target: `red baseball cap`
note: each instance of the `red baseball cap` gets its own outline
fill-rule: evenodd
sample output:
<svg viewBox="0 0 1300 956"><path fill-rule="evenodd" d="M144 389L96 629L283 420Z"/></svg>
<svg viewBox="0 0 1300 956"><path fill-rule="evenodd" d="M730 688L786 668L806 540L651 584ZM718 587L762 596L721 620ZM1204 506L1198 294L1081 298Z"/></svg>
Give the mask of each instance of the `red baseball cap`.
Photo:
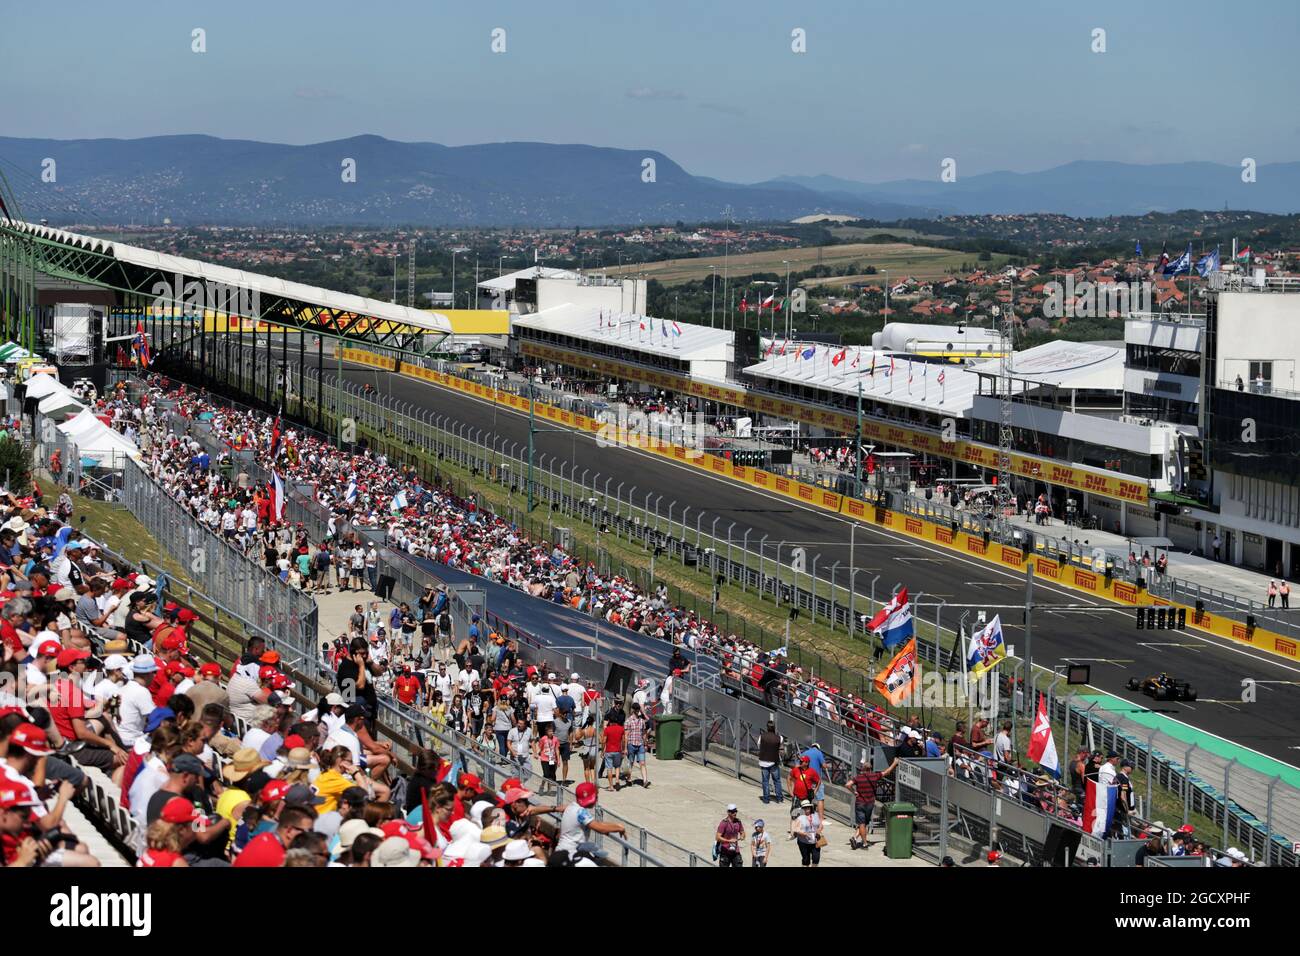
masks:
<svg viewBox="0 0 1300 956"><path fill-rule="evenodd" d="M264 664L259 670L259 680L273 680L279 672L276 668L268 664Z"/></svg>
<svg viewBox="0 0 1300 956"><path fill-rule="evenodd" d="M162 639L161 644L162 649L167 650L178 650L183 646L184 642L183 638L179 635L175 633L170 633Z"/></svg>
<svg viewBox="0 0 1300 956"><path fill-rule="evenodd" d="M291 734L284 738L284 748L291 750L297 748L306 748L306 742L302 736L297 734Z"/></svg>
<svg viewBox="0 0 1300 956"><path fill-rule="evenodd" d="M129 589L133 587L133 581L125 578L118 578L113 580L109 589L116 590Z"/></svg>
<svg viewBox="0 0 1300 956"><path fill-rule="evenodd" d="M532 796L532 791L519 787L515 787L508 790L503 794L503 798L506 803L512 803L521 800L526 800Z"/></svg>
<svg viewBox="0 0 1300 956"><path fill-rule="evenodd" d="M482 785L480 779L476 775L468 773L462 773L458 779L458 786L462 789L472 789L478 791L482 791Z"/></svg>
<svg viewBox="0 0 1300 956"><path fill-rule="evenodd" d="M36 656L55 657L62 651L62 646L58 641L52 640L47 640L40 643L37 647Z"/></svg>
<svg viewBox="0 0 1300 956"><path fill-rule="evenodd" d="M22 747L26 752L35 756L48 756L54 752L49 746L47 735L44 730L31 723L22 723L15 728L10 737L10 746Z"/></svg>
<svg viewBox="0 0 1300 956"><path fill-rule="evenodd" d="M504 781L502 788L503 792L522 787L521 779L517 777L511 777Z"/></svg>
<svg viewBox="0 0 1300 956"><path fill-rule="evenodd" d="M294 683L285 675L277 671L272 679L272 689L279 690L291 689Z"/></svg>
<svg viewBox="0 0 1300 956"><path fill-rule="evenodd" d="M57 666L62 669L68 669L77 661L91 657L90 651L74 648L66 648L59 653L57 657Z"/></svg>
<svg viewBox="0 0 1300 956"><path fill-rule="evenodd" d="M166 612L170 612L175 611L179 609L179 605L174 602L165 602L163 609Z"/></svg>
<svg viewBox="0 0 1300 956"><path fill-rule="evenodd" d="M220 676L221 672L220 665L210 662L208 663L204 663L199 669L199 673L204 676Z"/></svg>
<svg viewBox="0 0 1300 956"><path fill-rule="evenodd" d="M28 788L9 784L0 787L0 810L6 810L24 807L39 806L40 802Z"/></svg>
<svg viewBox="0 0 1300 956"><path fill-rule="evenodd" d="M292 785L286 781L280 780L271 780L262 789L258 797L262 803L268 803L284 799L290 790Z"/></svg>
<svg viewBox="0 0 1300 956"><path fill-rule="evenodd" d="M1002 855L1000 851L994 850L990 850L987 856L987 861L991 863L999 861Z"/></svg>
<svg viewBox="0 0 1300 956"><path fill-rule="evenodd" d="M189 824L198 818L199 814L193 803L184 797L177 796L170 799L164 806L161 813L161 818L169 823L178 824Z"/></svg>
<svg viewBox="0 0 1300 956"><path fill-rule="evenodd" d="M597 803L598 795L598 791L596 785L589 782L585 782L577 786L575 793L576 801L580 807L589 808Z"/></svg>
<svg viewBox="0 0 1300 956"><path fill-rule="evenodd" d="M386 837L392 837L396 836L405 838L410 834L415 832L413 827L401 820L389 820L382 824L380 828Z"/></svg>
<svg viewBox="0 0 1300 956"><path fill-rule="evenodd" d="M179 621L188 623L198 620L198 615L192 609L184 608L178 612L177 617Z"/></svg>

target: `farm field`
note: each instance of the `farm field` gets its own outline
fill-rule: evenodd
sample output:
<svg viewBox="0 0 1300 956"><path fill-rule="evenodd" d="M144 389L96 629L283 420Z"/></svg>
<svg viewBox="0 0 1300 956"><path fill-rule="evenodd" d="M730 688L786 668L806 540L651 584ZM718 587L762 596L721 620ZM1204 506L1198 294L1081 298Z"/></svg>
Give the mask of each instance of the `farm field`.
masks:
<svg viewBox="0 0 1300 956"><path fill-rule="evenodd" d="M851 267L856 275L871 266L899 277L906 275L929 278L946 275L975 260L975 254L906 243L857 243L841 245L801 247L734 255L726 261L727 273L734 279L758 273L783 274L787 269L782 260L788 260L792 272L806 271L819 264L834 268ZM667 285L679 284L709 278L711 265L722 275L724 265L723 255L697 258L673 259L605 269L611 275L643 275ZM998 264L999 256L991 263L981 263L985 267Z"/></svg>

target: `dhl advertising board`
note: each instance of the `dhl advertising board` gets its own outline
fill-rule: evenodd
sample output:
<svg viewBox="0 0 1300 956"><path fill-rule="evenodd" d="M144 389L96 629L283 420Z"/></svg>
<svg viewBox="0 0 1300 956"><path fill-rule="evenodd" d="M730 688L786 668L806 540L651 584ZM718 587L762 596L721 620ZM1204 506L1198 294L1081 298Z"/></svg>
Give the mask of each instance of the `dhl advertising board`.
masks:
<svg viewBox="0 0 1300 956"><path fill-rule="evenodd" d="M1025 555L1020 549L993 542L985 543L983 537L893 511L762 470L738 465L720 457L619 430L611 430L606 440L654 453L696 469L788 497L807 505L871 523L950 550L1022 573L1031 562L1038 578L1128 606L1184 607L1190 627L1294 660L1300 659L1300 649L1295 641L1259 628L1249 629L1243 623L1159 599L1125 581L1107 580L1104 574L1035 554ZM528 412L528 399L445 374L402 363L400 372L457 391ZM590 418L538 403L535 412L538 417L593 433L609 426ZM343 349L343 359L391 370L394 360L360 351ZM890 426L886 430L890 435L900 430Z"/></svg>
<svg viewBox="0 0 1300 956"><path fill-rule="evenodd" d="M604 358L576 358L573 353L525 341L522 346L524 354L563 364L591 367L611 376L658 386L752 411L776 415L851 435L857 430L856 416L798 402L700 382L672 373L655 371ZM1078 491L1145 505L1148 500L1148 484L1087 468L1065 465L1045 459L1012 453L1010 466L1015 474ZM862 428L863 440L959 460L995 472L998 468L999 451L995 447L968 441L944 442L937 433L863 419Z"/></svg>

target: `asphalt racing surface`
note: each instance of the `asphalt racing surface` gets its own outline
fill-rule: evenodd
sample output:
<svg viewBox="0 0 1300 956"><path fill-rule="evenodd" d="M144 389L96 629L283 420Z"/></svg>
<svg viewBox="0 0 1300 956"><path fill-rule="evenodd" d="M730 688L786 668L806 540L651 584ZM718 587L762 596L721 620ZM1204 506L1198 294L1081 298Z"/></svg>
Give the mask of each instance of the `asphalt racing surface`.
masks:
<svg viewBox="0 0 1300 956"><path fill-rule="evenodd" d="M1091 663L1091 685L1297 767L1300 762L1300 667L1225 640L1194 632L1136 630L1133 611L1076 592L1044 584L1040 578L1034 584L1032 650L1034 663L1045 668L1070 662ZM582 468L636 488L635 504L643 505L647 492L665 517L671 500L678 503L672 517L680 521L683 507L691 507L687 527L693 526L703 507L703 530L709 531L716 516L720 536L734 522L733 539L738 542L748 528L751 551L766 534L768 558L776 558L776 541L787 542L780 558L789 563L791 546L805 547L809 569L815 556L822 577L839 561L836 584L849 586L850 521L632 449L597 446L594 437L575 432L544 431L534 436L538 454ZM901 584L920 597L919 616L933 622L938 602L946 602L940 623L954 630L967 604L1001 614L1008 643L1024 656L1023 610L1025 584L1023 576L867 525L858 524L854 551L859 594L877 574L877 598ZM464 423L522 445L527 441L527 417L434 385L367 367L344 365L344 377ZM1201 698L1194 703L1156 702L1126 689L1127 678L1163 672L1192 684ZM537 620L536 599L518 594L529 617L516 622L529 630L528 618ZM1242 680L1256 681L1257 702L1242 703ZM1052 612L1061 605L1085 605L1083 610Z"/></svg>

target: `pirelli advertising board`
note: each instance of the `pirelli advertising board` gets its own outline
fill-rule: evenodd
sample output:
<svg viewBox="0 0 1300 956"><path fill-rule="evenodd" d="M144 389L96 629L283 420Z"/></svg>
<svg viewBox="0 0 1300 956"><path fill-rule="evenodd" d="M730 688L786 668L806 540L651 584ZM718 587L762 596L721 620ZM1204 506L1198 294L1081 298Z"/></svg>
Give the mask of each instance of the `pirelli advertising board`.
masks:
<svg viewBox="0 0 1300 956"><path fill-rule="evenodd" d="M703 383L669 372L659 372L610 359L581 357L575 361L575 353L525 341L521 350L527 355L563 364L591 367L613 377L644 383L758 412L780 416L851 435L857 426L855 416L797 402L718 385ZM1145 482L1127 479L1103 471L1068 465L1027 455L1012 454L1011 467L1015 474L1078 491L1142 505L1147 504L1149 489ZM998 448L969 441L943 442L937 433L863 419L863 440L959 460L995 472L998 467Z"/></svg>

